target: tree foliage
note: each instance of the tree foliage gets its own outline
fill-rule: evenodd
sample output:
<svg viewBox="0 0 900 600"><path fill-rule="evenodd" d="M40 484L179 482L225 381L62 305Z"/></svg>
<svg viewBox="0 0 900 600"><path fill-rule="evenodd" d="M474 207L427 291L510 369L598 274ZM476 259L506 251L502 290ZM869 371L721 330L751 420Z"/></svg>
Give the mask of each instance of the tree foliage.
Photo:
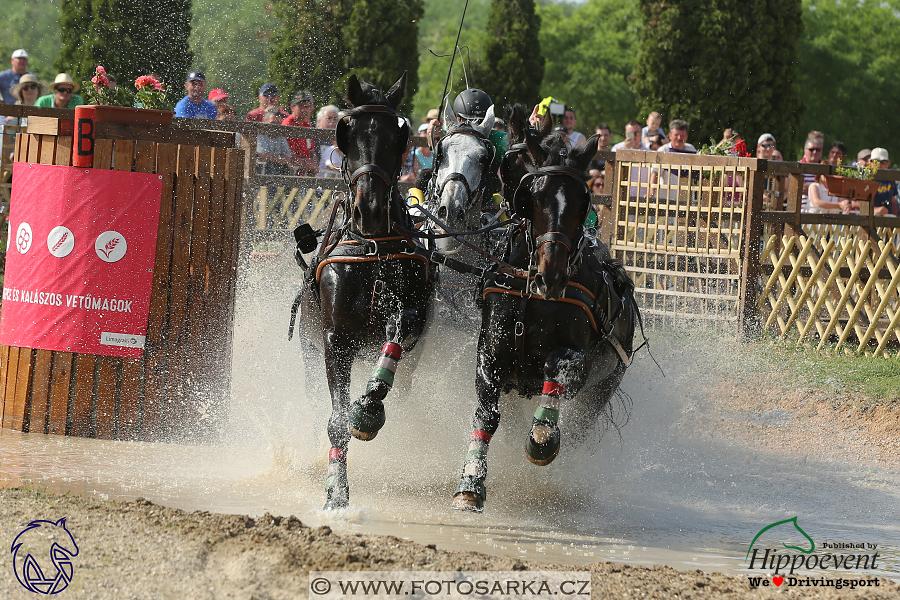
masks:
<svg viewBox="0 0 900 600"><path fill-rule="evenodd" d="M895 161L900 148L896 141L900 132L900 119L894 99L900 96L900 37L896 34L900 28L900 0L830 0L826 2L806 0L803 13L806 34L800 41L800 81L807 109L801 121L801 134L795 152L800 153L806 132L815 129L826 133L826 151L831 141L838 139L849 145L851 158L862 148L886 147Z"/></svg>
<svg viewBox="0 0 900 600"><path fill-rule="evenodd" d="M347 0L272 0L273 13L277 23L271 32L269 50L268 75L286 94L306 89L311 92L317 105L337 102L342 94L341 84L347 74L346 49L343 34L343 23L348 20L351 12L351 2Z"/></svg>
<svg viewBox="0 0 900 600"><path fill-rule="evenodd" d="M240 115L257 106L257 89L267 80L266 73L268 58L266 47L271 19L271 10L263 10L258 2L248 2L244 0L193 0L193 24L189 42L195 58L193 66L205 73L209 88L224 88L230 95L230 101Z"/></svg>
<svg viewBox="0 0 900 600"><path fill-rule="evenodd" d="M312 92L317 104L337 102L343 93L347 77L352 73L386 89L396 81L404 71L408 71L408 99L417 85L418 78L417 23L423 13L422 0L273 0L273 8L278 24L272 32L269 56L269 74L273 81L290 92L305 89Z"/></svg>
<svg viewBox="0 0 900 600"><path fill-rule="evenodd" d="M790 148L797 133L802 108L798 80L797 43L802 33L801 0L639 0L644 23L639 59L631 78L632 88L639 97L639 107L642 115L654 110L662 114L664 123L671 119L682 118L691 122L691 140L702 144L711 138L719 139L725 127L734 127L749 139L764 132L773 132L781 147Z"/></svg>
<svg viewBox="0 0 900 600"><path fill-rule="evenodd" d="M191 28L191 15L190 0L62 0L59 21L61 40L60 54L54 65L60 70L70 73L76 81L88 79L92 75L96 65L102 65L123 83L144 74L157 73L168 85L172 99L181 96L181 85L193 59L187 46Z"/></svg>
<svg viewBox="0 0 900 600"><path fill-rule="evenodd" d="M447 81L451 58L466 0L425 0L425 15L420 22L419 35L419 85L414 100L414 113L419 117L424 117L428 110L439 106L442 92ZM483 55L486 22L490 7L490 0L469 0L460 36L460 52L453 62L453 72L450 77L448 93L451 102L459 92L469 87L480 87L486 85L472 73L471 64L473 58Z"/></svg>
<svg viewBox="0 0 900 600"><path fill-rule="evenodd" d="M535 103L539 98L540 86L544 76L545 59L541 52L539 35L542 21L535 11L534 0L493 0L487 22L484 54L476 69L484 89L499 107L512 102Z"/></svg>
<svg viewBox="0 0 900 600"><path fill-rule="evenodd" d="M376 84L385 92L406 71L408 75L405 101L398 109L402 112L411 108L413 95L418 86L418 69L419 65L417 21L422 18L424 11L423 0L358 0L353 6L349 21L344 28L344 37L348 54L349 71L361 78Z"/></svg>
<svg viewBox="0 0 900 600"><path fill-rule="evenodd" d="M637 0L590 0L571 11L566 5L549 4L542 6L539 12L542 23L540 42L547 62L540 96L545 97L550 95L575 108L579 123L577 130L592 132L594 127L602 122L608 122L615 131L624 131L625 122L639 117L636 96L629 86L628 78L635 66L643 26Z"/></svg>

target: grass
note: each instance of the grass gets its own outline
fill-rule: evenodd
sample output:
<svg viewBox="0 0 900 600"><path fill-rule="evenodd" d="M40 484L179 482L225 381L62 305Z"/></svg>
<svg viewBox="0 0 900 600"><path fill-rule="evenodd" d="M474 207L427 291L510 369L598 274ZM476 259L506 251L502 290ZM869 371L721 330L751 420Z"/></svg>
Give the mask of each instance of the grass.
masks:
<svg viewBox="0 0 900 600"><path fill-rule="evenodd" d="M729 332L720 333L698 332L691 333L655 330L651 336L660 342L687 344L698 358L702 356L708 367L748 384L759 385L761 381L770 381L772 385L821 391L822 398L837 404L848 401L862 409L878 406L900 405L900 356L893 352L890 358L859 355L826 349L819 350L813 346L797 344L796 340L780 340L768 337L749 342L741 342Z"/></svg>

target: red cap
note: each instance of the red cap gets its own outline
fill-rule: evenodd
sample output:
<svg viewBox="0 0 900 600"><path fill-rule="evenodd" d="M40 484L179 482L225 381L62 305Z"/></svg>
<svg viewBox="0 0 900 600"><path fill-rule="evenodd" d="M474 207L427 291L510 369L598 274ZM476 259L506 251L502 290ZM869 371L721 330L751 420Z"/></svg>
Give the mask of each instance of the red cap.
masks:
<svg viewBox="0 0 900 600"><path fill-rule="evenodd" d="M230 96L222 89L218 88L210 91L208 95L208 100L212 101L224 99Z"/></svg>

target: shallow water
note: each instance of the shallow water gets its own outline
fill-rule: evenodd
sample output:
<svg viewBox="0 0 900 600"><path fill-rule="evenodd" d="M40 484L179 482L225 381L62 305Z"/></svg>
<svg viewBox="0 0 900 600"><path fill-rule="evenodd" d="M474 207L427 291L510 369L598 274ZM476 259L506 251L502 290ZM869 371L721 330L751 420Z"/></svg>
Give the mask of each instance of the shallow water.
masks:
<svg viewBox="0 0 900 600"><path fill-rule="evenodd" d="M388 423L375 441L351 443L348 460L352 508L334 513L321 512L328 442L323 429L331 407L327 396L308 392L297 341L286 341L288 313L299 271L286 260L257 266L242 281L236 316L233 398L228 442L222 447L134 443L0 432L0 485L33 484L50 490L125 499L144 497L161 504L185 509L248 514L295 514L308 525L328 524L338 531L395 535L449 549L461 549L578 565L600 560L734 573L748 573L745 555L756 533L770 523L793 517L817 542L878 543L879 567L868 572L900 580L899 474L876 466L811 460L806 454L776 454L711 431L695 436L692 418L702 409L719 377L707 363L730 346L717 340L713 348L683 339L657 339L652 350L666 376L644 352L627 374L622 387L633 400L629 414L620 402L615 416L629 423L580 448L564 447L552 466L539 468L525 461L523 447L534 403L514 397L503 399L504 420L490 447L487 510L481 515L450 510L449 505L466 450L474 401L474 333L442 323L436 324L422 345L415 374L403 371L413 361L406 357L396 381L413 381L408 391L392 391L387 400ZM359 361L354 370L353 395L361 394L370 366ZM772 531L757 542L773 549L794 536L776 537ZM776 422L791 415L770 415Z"/></svg>

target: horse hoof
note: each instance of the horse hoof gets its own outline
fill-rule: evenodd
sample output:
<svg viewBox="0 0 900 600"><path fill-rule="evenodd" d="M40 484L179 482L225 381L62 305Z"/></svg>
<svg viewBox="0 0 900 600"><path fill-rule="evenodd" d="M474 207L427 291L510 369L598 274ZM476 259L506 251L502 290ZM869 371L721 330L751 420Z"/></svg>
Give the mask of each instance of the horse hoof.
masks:
<svg viewBox="0 0 900 600"><path fill-rule="evenodd" d="M559 452L560 446L560 430L555 425L551 426L535 423L526 443L526 455L529 461L538 466L545 466L550 464L555 459Z"/></svg>
<svg viewBox="0 0 900 600"><path fill-rule="evenodd" d="M358 403L354 403L348 415L348 425L350 434L354 437L363 441L369 441L375 438L379 431L385 423L386 416L383 404L379 403L374 409L365 407Z"/></svg>
<svg viewBox="0 0 900 600"><path fill-rule="evenodd" d="M349 487L345 475L335 474L327 476L325 486L327 497L323 510L335 510L349 507Z"/></svg>
<svg viewBox="0 0 900 600"><path fill-rule="evenodd" d="M484 504L481 496L473 492L460 492L454 496L453 502L450 508L457 510L461 510L480 513L484 513Z"/></svg>

